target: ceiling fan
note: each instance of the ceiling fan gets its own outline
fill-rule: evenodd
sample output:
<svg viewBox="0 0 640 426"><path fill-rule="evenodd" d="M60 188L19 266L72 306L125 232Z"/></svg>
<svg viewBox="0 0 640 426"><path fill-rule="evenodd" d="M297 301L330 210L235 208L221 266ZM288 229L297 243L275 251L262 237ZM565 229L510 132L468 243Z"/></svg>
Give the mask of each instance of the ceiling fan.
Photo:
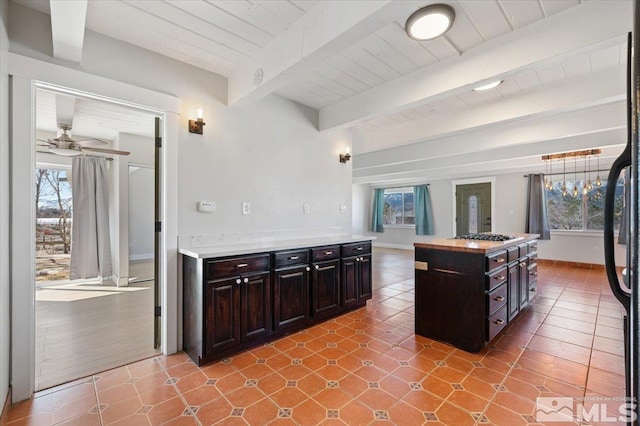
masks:
<svg viewBox="0 0 640 426"><path fill-rule="evenodd" d="M75 140L67 133L71 130L71 126L66 124L59 124L58 127L62 130L62 134L56 138L45 140L38 140L47 144L47 145L40 144L43 146L48 146L49 150L45 152L63 156L74 156L81 155L84 151L88 151L100 153L119 155L129 155L131 152L110 149L98 148L91 146L87 146L90 144L106 144L107 142L95 138L82 140Z"/></svg>

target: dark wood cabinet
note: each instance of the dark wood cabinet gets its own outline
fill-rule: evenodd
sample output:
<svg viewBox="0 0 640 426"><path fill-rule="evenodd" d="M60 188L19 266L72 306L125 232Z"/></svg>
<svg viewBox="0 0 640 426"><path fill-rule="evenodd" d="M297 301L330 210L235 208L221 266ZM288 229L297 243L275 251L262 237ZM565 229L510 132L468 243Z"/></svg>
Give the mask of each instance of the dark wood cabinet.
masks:
<svg viewBox="0 0 640 426"><path fill-rule="evenodd" d="M371 296L371 243L360 243L296 249L252 255L205 259L183 256L183 348L199 366L265 341L271 338L293 332L314 323L364 305ZM346 304L341 299L341 295L351 294L352 299ZM341 252L352 254L346 259L341 258ZM343 275L351 277L347 280L341 279ZM341 286L348 283L349 288Z"/></svg>
<svg viewBox="0 0 640 426"><path fill-rule="evenodd" d="M517 261L508 265L508 278L507 282L508 288L508 318L510 322L519 312L519 307L520 289L519 285L520 275L520 267Z"/></svg>

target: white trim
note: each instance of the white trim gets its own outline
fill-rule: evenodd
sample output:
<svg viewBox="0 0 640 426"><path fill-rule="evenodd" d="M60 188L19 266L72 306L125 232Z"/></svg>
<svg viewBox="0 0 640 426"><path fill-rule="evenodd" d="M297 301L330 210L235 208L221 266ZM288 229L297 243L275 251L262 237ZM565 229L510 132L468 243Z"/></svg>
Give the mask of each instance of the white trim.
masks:
<svg viewBox="0 0 640 426"><path fill-rule="evenodd" d="M129 258L130 261L147 260L151 260L154 258L154 254L152 253L142 253L144 254L131 255L130 253Z"/></svg>
<svg viewBox="0 0 640 426"><path fill-rule="evenodd" d="M379 242L374 242L376 241L372 242L373 247L388 248L407 250L411 250L412 251L414 250L414 246L412 245L398 244Z"/></svg>
<svg viewBox="0 0 640 426"><path fill-rule="evenodd" d="M398 229L415 229L415 225L413 224L407 225L387 224L383 224L383 228Z"/></svg>
<svg viewBox="0 0 640 426"><path fill-rule="evenodd" d="M11 78L11 182L12 193L11 214L12 321L11 326L12 339L11 352L12 401L16 402L31 397L34 389L35 359L34 349L35 343L35 256L33 244L35 237L35 207L33 202L35 157L35 145L23 142L35 139L35 91L36 85L105 101L135 107L161 116L163 120L163 150L160 168L162 178L161 203L161 216L163 223L160 259L161 264L160 287L163 308L162 325L162 352L168 355L178 350L177 257L177 211L178 199L177 195L178 121L180 102L178 98L128 84L15 54L9 53L9 71Z"/></svg>
<svg viewBox="0 0 640 426"><path fill-rule="evenodd" d="M490 176L488 177L483 177L463 179L453 180L451 181L452 189L452 235L456 235L457 232L456 227L456 189L458 185L474 184L479 183L491 183L491 233L496 229L496 209L495 205L496 193L495 189L496 183L496 176Z"/></svg>

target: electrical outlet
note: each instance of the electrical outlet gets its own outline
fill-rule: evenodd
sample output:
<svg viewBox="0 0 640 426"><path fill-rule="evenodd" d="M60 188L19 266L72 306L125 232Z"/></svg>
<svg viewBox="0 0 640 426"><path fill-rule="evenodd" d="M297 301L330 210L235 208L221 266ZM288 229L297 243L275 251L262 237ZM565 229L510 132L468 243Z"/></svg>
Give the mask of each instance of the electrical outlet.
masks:
<svg viewBox="0 0 640 426"><path fill-rule="evenodd" d="M340 204L339 207L339 212L342 213L346 213L347 207L346 209L346 205L342 204Z"/></svg>
<svg viewBox="0 0 640 426"><path fill-rule="evenodd" d="M197 204L197 211L201 212L205 212L209 213L210 212L214 212L216 209L216 205L214 201L198 201Z"/></svg>
<svg viewBox="0 0 640 426"><path fill-rule="evenodd" d="M248 202L243 202L242 205L242 213L243 215L247 215L250 214L250 203Z"/></svg>
<svg viewBox="0 0 640 426"><path fill-rule="evenodd" d="M304 203L303 206L303 214L308 215L310 211L310 207L308 203Z"/></svg>

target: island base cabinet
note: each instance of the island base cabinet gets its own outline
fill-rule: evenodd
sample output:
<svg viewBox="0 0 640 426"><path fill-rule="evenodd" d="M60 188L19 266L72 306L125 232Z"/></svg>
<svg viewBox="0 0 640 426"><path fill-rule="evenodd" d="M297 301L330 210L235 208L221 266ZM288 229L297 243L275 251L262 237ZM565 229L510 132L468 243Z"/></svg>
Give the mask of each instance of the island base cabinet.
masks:
<svg viewBox="0 0 640 426"><path fill-rule="evenodd" d="M274 274L273 304L274 308L274 330L279 331L299 327L307 321L309 314L309 297L308 293L309 289L310 274L308 265L295 268L280 270L276 270Z"/></svg>

